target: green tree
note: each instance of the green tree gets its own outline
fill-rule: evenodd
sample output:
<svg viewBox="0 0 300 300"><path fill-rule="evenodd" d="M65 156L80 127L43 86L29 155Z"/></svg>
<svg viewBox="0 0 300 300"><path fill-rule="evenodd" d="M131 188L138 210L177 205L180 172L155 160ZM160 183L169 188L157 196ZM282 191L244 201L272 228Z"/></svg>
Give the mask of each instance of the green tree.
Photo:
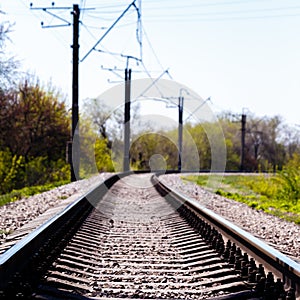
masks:
<svg viewBox="0 0 300 300"><path fill-rule="evenodd" d="M19 86L17 91L9 91L7 94L0 97L1 105L0 138L3 148L8 148L13 155L23 156L27 162L33 157L46 157L48 161L54 161L60 158L65 157L66 143L70 135L70 119L65 105L61 97L60 93L50 86L46 89L42 88L38 80L31 82L26 78Z"/></svg>
<svg viewBox="0 0 300 300"><path fill-rule="evenodd" d="M139 137L135 140L133 142L131 146L130 151L131 163L134 169L141 170L149 170L151 167L150 163L153 156L158 155L164 159L166 168L169 169L177 169L178 155L177 146L168 137L166 133L161 132L157 133L146 132L143 134L139 134Z"/></svg>
<svg viewBox="0 0 300 300"><path fill-rule="evenodd" d="M104 99L100 100L96 98L94 99L86 99L84 103L82 119L87 119L91 120L91 125L93 129L97 134L100 137L107 142L107 146L111 149L113 144L115 140L121 140L123 135L124 113L124 106L112 107L106 104L106 102ZM139 104L131 104L131 124L132 128L137 127L135 126L139 119Z"/></svg>
<svg viewBox="0 0 300 300"><path fill-rule="evenodd" d="M189 129L192 139L195 143L198 150L200 162L200 170L209 170L211 166L211 151L209 142L205 128L202 124L196 124ZM185 157L189 155L188 152L190 152L189 150L185 155ZM190 148L187 148L183 151L185 152Z"/></svg>
<svg viewBox="0 0 300 300"><path fill-rule="evenodd" d="M0 194L6 193L12 190L13 189L21 188L23 186L24 178L24 160L22 156L18 157L17 155L13 155L7 150L3 150L1 151L0 152Z"/></svg>
<svg viewBox="0 0 300 300"><path fill-rule="evenodd" d="M111 151L112 150L107 147L107 142L106 140L102 138L98 138L95 143L95 159L98 172L113 172L114 170L114 164L111 155Z"/></svg>
<svg viewBox="0 0 300 300"><path fill-rule="evenodd" d="M46 88L42 87L37 79L33 81L28 78L21 82L17 89L9 89L0 91L0 150L7 158L7 164L2 163L0 176L2 180L1 191L2 193L12 189L39 184L44 184L48 182L66 180L69 174L68 170L69 166L66 163L66 144L69 139L70 133L70 117L60 94L50 85Z"/></svg>

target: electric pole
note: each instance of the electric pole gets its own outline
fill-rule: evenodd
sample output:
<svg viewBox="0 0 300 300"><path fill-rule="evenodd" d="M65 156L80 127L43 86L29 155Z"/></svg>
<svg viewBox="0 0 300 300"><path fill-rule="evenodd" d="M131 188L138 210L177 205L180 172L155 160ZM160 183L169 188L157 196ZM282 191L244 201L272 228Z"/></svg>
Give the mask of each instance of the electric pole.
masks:
<svg viewBox="0 0 300 300"><path fill-rule="evenodd" d="M245 167L244 163L245 159L245 143L246 125L246 115L244 114L242 114L241 125L241 157L240 170L241 172L245 171Z"/></svg>
<svg viewBox="0 0 300 300"><path fill-rule="evenodd" d="M130 169L130 153L129 155L130 147L130 110L131 82L131 70L126 67L125 72L125 96L124 117L124 153L123 170L125 171L129 171Z"/></svg>
<svg viewBox="0 0 300 300"><path fill-rule="evenodd" d="M178 171L181 172L182 164L182 144L183 136L182 138L183 132L183 109L184 97L180 96L179 95L178 102L179 115L178 134Z"/></svg>
<svg viewBox="0 0 300 300"><path fill-rule="evenodd" d="M73 15L73 43L72 47L73 51L73 57L72 88L72 134L71 138L72 142L72 151L68 152L72 155L69 159L71 171L71 181L73 182L79 179L80 155L79 127L79 108L78 104L79 86L78 80L79 64L79 20L80 12L78 4L74 4L72 13Z"/></svg>
<svg viewBox="0 0 300 300"><path fill-rule="evenodd" d="M73 21L73 43L71 47L73 48L73 61L72 84L72 118L71 141L67 141L67 159L70 165L71 174L71 182L76 181L79 177L80 155L79 128L79 122L78 124L79 117L78 94L78 80L79 58L79 24L80 10L78 5L74 3L73 7L55 7L54 1L51 7L33 7L33 3L30 3L30 9L35 10L41 10L46 13L50 15L55 19L60 21L58 24L46 25L42 21L41 24L42 28L51 28L69 26L72 24L60 16L51 11L58 10L67 10L72 9Z"/></svg>

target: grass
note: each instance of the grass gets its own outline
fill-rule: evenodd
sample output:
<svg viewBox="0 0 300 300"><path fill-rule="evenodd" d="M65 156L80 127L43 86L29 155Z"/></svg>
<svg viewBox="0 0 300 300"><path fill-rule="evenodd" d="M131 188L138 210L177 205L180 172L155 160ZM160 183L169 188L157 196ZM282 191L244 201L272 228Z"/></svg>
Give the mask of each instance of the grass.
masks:
<svg viewBox="0 0 300 300"><path fill-rule="evenodd" d="M0 196L0 206L2 206L8 203L16 201L21 199L24 198L47 191L48 191L56 187L69 183L68 181L59 181L61 182L50 183L45 185L39 186L26 187L18 190L14 190L7 194L1 195Z"/></svg>
<svg viewBox="0 0 300 300"><path fill-rule="evenodd" d="M264 211L268 213L297 224L300 224L300 201L289 200L291 199L283 195L282 191L284 187L282 182L278 179L278 175L263 175L228 175L224 176L218 188L214 190L215 193L230 199L247 204L251 208ZM208 184L209 176L207 175L202 175L198 176L183 176L182 179L193 182L204 187Z"/></svg>

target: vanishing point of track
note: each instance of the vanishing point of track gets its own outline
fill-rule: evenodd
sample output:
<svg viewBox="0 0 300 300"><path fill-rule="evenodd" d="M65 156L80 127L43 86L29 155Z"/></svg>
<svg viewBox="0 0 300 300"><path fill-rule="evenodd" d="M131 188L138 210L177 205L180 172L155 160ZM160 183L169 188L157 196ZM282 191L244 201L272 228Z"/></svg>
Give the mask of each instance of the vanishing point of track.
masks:
<svg viewBox="0 0 300 300"><path fill-rule="evenodd" d="M13 247L0 256L0 297L6 298L65 299L114 299L124 298L147 299L271 299L293 300L299 295L300 275L300 266L277 251L262 243L210 211L184 196L176 194L168 186L163 186L153 174L117 174L83 197L77 200L63 211Z"/></svg>

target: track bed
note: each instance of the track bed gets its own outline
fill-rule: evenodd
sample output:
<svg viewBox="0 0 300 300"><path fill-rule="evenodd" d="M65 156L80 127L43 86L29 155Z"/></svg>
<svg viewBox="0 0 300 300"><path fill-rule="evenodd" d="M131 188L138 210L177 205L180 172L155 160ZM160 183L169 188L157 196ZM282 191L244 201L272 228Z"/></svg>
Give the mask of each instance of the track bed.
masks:
<svg viewBox="0 0 300 300"><path fill-rule="evenodd" d="M248 291L249 288L229 265L221 259L219 254L208 245L201 237L180 215L168 201L157 192L150 182L150 175L132 175L130 178L125 178L118 182L113 187L88 217L82 226L50 268L39 287L38 294L49 293L56 297L61 296L65 293L70 295L75 294L87 297L147 298L154 299L160 298L197 299L203 299L235 292ZM135 187L138 179L140 187Z"/></svg>

